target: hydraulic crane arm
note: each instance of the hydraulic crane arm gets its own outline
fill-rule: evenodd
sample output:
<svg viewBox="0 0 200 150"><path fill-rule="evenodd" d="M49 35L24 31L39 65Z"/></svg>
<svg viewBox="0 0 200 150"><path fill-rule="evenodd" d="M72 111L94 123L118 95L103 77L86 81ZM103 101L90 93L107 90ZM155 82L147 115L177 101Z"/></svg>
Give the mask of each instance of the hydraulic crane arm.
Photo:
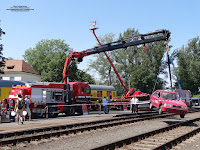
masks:
<svg viewBox="0 0 200 150"><path fill-rule="evenodd" d="M169 40L168 39L170 35L170 32L167 30L160 30L158 31L157 31L145 34L141 34L136 36L131 37L120 40L110 43L105 44L100 46L89 49L85 51L87 54L88 55L104 52L108 51L112 51L117 49L130 47L131 46L135 46L148 43L159 41L165 40ZM161 36L153 37L150 36L153 35L160 35L158 34L162 34ZM134 41L129 42L125 42L128 40L132 40ZM136 39L140 38L142 39L138 40ZM136 40L134 40L135 38Z"/></svg>
<svg viewBox="0 0 200 150"><path fill-rule="evenodd" d="M110 64L117 76L117 77L124 88L125 89L125 93L127 93L129 90L124 83L116 69L111 60L105 51L104 53ZM97 29L95 26L92 28L89 29L92 30L95 37L99 44L100 45L102 45L99 40L95 33L96 28Z"/></svg>
<svg viewBox="0 0 200 150"><path fill-rule="evenodd" d="M80 52L75 52L71 53L67 56L63 72L63 79L65 84L68 84L69 81L67 77L69 76L69 71L70 65L72 60L75 60L75 58L78 58L78 62L82 62L83 57L103 52L117 50L115 49L126 48L131 46L135 46L148 43L164 40L168 40L168 39L170 35L170 31L168 30L164 30L164 29L162 30L157 30L157 31L144 34L141 34L127 38L126 38L113 42L102 45Z"/></svg>

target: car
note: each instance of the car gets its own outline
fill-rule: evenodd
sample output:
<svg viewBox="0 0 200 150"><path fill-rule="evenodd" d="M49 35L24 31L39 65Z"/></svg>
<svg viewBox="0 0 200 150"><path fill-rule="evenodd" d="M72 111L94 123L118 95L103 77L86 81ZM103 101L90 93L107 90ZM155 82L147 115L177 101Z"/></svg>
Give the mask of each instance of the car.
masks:
<svg viewBox="0 0 200 150"><path fill-rule="evenodd" d="M151 95L150 102L150 108L151 110L154 106L155 107L159 110L159 114L162 114L162 112L166 112L180 114L180 117L183 118L188 111L187 105L182 101L177 93L172 91L164 90L157 90Z"/></svg>

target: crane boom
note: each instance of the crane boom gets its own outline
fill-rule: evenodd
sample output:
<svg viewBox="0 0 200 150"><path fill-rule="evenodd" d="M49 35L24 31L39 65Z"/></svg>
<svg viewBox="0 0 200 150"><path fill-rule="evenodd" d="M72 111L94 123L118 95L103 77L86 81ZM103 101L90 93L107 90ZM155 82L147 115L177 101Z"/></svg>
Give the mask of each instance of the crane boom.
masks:
<svg viewBox="0 0 200 150"><path fill-rule="evenodd" d="M129 90L124 83L116 69L111 60L107 54L108 53L104 52L105 55L111 65L111 66L116 74L117 76L117 77L121 83L125 90L125 92L126 94ZM99 44L100 45L102 45L99 40L95 33L95 30L98 29L94 27L94 28L89 29L92 30L95 37Z"/></svg>
<svg viewBox="0 0 200 150"><path fill-rule="evenodd" d="M135 46L139 45L153 42L160 41L164 40L165 41L169 39L170 35L170 31L169 30L161 29L163 30L159 30L152 32L144 34L141 34L122 39L114 42L109 43L94 47L95 48L88 49L84 51L78 52L74 52L69 54L66 59L64 68L63 73L63 80L66 85L68 85L69 79L68 80L69 74L69 70L71 62L72 61L76 58L78 59L78 62L82 62L83 58L83 57L104 52L111 51L122 48L126 48L131 46ZM127 95L130 91L126 93ZM126 88L125 90L127 90Z"/></svg>
<svg viewBox="0 0 200 150"><path fill-rule="evenodd" d="M148 43L159 41L165 40L169 40L168 39L170 35L170 31L168 30L159 30L154 32L143 34L139 34L139 35L127 38L113 42L98 46L91 49L86 50L85 53L88 55L104 52L108 51L112 51L117 49L130 47L131 46L135 46ZM152 37L149 35L160 35L158 34L163 34L161 35L156 37ZM130 42L126 42L128 40L134 40ZM133 39L135 38L136 40ZM140 38L139 40L137 39Z"/></svg>

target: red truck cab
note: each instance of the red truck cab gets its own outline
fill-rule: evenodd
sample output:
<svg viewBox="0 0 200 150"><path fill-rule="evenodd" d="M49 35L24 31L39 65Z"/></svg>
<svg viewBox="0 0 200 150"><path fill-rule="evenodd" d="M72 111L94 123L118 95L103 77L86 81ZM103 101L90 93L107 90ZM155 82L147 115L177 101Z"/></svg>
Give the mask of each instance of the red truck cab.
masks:
<svg viewBox="0 0 200 150"><path fill-rule="evenodd" d="M69 82L70 88L70 90L72 94L72 101L74 101L74 103L80 103L89 101L91 97L91 89L89 85L90 84L88 84L84 82Z"/></svg>

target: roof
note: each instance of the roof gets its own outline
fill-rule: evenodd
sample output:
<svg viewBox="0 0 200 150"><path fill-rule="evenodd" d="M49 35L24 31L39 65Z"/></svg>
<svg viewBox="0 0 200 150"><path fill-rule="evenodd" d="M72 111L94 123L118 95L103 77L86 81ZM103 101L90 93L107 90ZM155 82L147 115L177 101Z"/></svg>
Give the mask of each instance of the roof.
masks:
<svg viewBox="0 0 200 150"><path fill-rule="evenodd" d="M5 66L2 68L5 73L14 72L23 72L35 74L39 75L39 73L28 64L23 60L6 60L5 62Z"/></svg>
<svg viewBox="0 0 200 150"><path fill-rule="evenodd" d="M191 98L192 100L196 99L200 99L200 97L195 97Z"/></svg>
<svg viewBox="0 0 200 150"><path fill-rule="evenodd" d="M112 91L116 91L116 89L112 86L99 85L95 85L89 84L91 88L91 90L101 90Z"/></svg>
<svg viewBox="0 0 200 150"><path fill-rule="evenodd" d="M25 82L21 81L17 81L5 80L0 80L0 87L12 87L14 85L25 85Z"/></svg>
<svg viewBox="0 0 200 150"><path fill-rule="evenodd" d="M173 93L177 93L175 92L170 90L166 90L158 89L160 90L155 90L154 92L158 91L161 92Z"/></svg>

